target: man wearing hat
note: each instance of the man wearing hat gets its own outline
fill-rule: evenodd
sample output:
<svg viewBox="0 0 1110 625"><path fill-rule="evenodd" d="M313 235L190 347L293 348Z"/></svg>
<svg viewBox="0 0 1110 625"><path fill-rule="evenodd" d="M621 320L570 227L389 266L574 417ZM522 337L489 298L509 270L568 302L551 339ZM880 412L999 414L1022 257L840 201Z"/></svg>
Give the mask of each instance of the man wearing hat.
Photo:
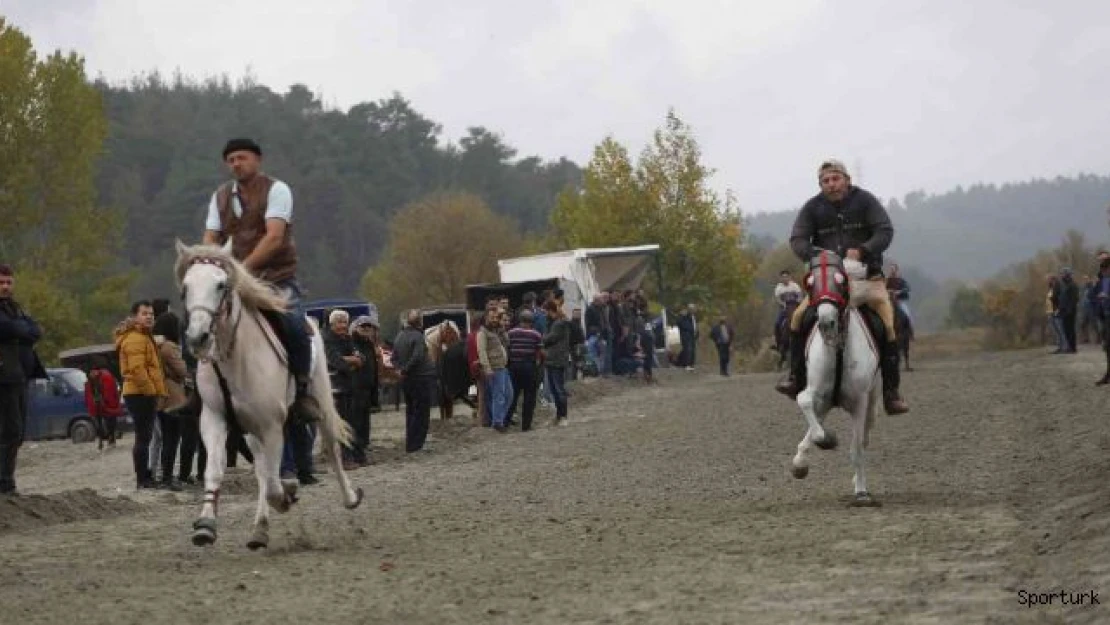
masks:
<svg viewBox="0 0 1110 625"><path fill-rule="evenodd" d="M866 264L868 280L884 281L882 253L890 246L894 231L887 211L870 192L853 185L846 169L840 161L829 159L820 164L818 175L821 192L805 203L796 219L790 238L791 247L797 257L807 263L813 258L815 246L833 251L843 258L856 260ZM885 410L889 414L903 414L910 410L899 392L900 376L893 310L886 288L872 289L872 296L866 303L881 317L886 329L887 340L881 348L880 364L882 372ZM776 385L776 390L794 399L805 386L805 340L801 326L809 301L806 297L791 318L791 370L788 378Z"/></svg>
<svg viewBox="0 0 1110 625"><path fill-rule="evenodd" d="M284 331L280 334L288 355L290 370L295 380L295 399L290 411L290 425L299 421L299 417L314 412L305 410L315 399L308 394L311 353L310 329L304 312L300 306L302 292L296 277L298 257L292 233L292 193L288 185L261 172L262 150L256 142L246 137L229 140L222 152L223 159L234 179L219 186L211 198L203 239L205 244L221 245L231 238L233 256L257 277L271 283L275 289L286 292L291 309L284 317ZM288 435L295 450L294 455L302 482L311 483L311 440L305 427L290 427Z"/></svg>

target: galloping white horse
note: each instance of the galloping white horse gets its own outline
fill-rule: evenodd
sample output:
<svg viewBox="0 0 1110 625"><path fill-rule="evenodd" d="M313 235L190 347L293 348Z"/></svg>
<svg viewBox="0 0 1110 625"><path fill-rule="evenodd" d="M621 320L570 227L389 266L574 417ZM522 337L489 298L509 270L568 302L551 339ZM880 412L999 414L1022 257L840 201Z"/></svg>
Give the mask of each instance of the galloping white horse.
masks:
<svg viewBox="0 0 1110 625"><path fill-rule="evenodd" d="M267 322L260 310L284 312L287 300L251 274L231 255L231 240L222 247L200 245L188 247L176 240L177 259L175 271L187 315L185 338L198 360L197 388L203 403L199 426L208 458L205 474L205 496L200 516L194 524L193 544L211 545L216 539L218 497L226 466L227 411L216 368L226 381L235 417L255 458L254 469L259 485L258 507L248 547L254 550L268 545L269 507L285 513L296 500L297 481L280 481L285 421L296 391L286 363L285 351L266 330ZM352 510L362 501L362 489L353 490L340 458L340 445L349 443L352 433L335 410L320 331L312 337L313 360L309 393L320 400L318 413L310 416L317 420L326 456L339 481L345 506Z"/></svg>
<svg viewBox="0 0 1110 625"><path fill-rule="evenodd" d="M824 419L835 405L852 414L852 434L850 454L854 470L854 505L878 505L867 490L864 466L864 451L868 445L870 430L877 416L882 398L878 348L857 306L862 291L874 285L865 280L866 269L862 263L849 259L843 261L833 252L822 251L810 262L810 271L805 280L811 306L816 306L817 325L807 338L806 363L806 387L797 395L797 402L809 427L792 461L794 478L803 479L809 472L807 453L814 445L822 449L833 449L838 445L834 433L823 428ZM838 368L838 352L841 352L841 362Z"/></svg>

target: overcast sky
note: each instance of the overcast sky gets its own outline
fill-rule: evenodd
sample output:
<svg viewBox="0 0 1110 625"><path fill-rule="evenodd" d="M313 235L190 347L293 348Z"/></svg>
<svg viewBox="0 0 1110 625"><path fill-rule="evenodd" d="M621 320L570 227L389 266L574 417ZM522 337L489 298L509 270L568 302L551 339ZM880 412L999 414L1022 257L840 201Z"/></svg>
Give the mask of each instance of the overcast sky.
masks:
<svg viewBox="0 0 1110 625"><path fill-rule="evenodd" d="M1069 0L864 0L696 1L692 0L498 1L237 0L170 2L147 0L0 0L0 12L31 36L39 50L74 49L85 56L90 75L119 81L151 68L199 77L250 72L278 92L299 81L322 94L327 103L342 107L400 92L420 111L444 126L446 138L457 139L469 125L483 125L498 132L523 155L567 156L584 165L597 141L610 133L638 154L671 105L693 128L702 145L706 164L717 169L713 187L734 189L746 213L794 208L816 190L816 165L831 155L862 171L856 180L885 198L918 189L939 193L955 185L1110 171L1110 2Z"/></svg>

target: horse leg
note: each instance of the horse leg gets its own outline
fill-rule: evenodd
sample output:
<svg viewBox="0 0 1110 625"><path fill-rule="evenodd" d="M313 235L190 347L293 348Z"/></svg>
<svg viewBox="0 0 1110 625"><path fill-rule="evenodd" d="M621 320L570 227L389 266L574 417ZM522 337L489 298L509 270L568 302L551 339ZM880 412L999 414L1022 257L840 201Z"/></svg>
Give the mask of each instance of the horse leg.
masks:
<svg viewBox="0 0 1110 625"><path fill-rule="evenodd" d="M836 449L838 443L834 433L823 428L823 420L832 406L825 406L826 402L818 397L814 389L809 386L798 395L797 402L809 427L807 436L814 445L824 450Z"/></svg>
<svg viewBox="0 0 1110 625"><path fill-rule="evenodd" d="M205 484L204 501L200 516L194 523L192 541L195 546L212 545L217 539L217 514L219 493L226 466L226 443L228 428L224 415L216 412L206 405L202 410L200 421L201 434L207 453L206 469L204 478Z"/></svg>
<svg viewBox="0 0 1110 625"><path fill-rule="evenodd" d="M255 459L254 467L259 490L257 507L251 535L246 546L251 550L257 550L268 546L269 511L267 503L268 485L267 467L267 458L257 437L252 434L247 434L244 438Z"/></svg>
<svg viewBox="0 0 1110 625"><path fill-rule="evenodd" d="M878 413L878 409L882 400L880 383L876 380L875 387L852 412L852 423L853 431L850 455L854 470L853 484L854 492L853 506L871 507L880 505L870 494L867 485L865 470L865 451L868 447L870 430Z"/></svg>

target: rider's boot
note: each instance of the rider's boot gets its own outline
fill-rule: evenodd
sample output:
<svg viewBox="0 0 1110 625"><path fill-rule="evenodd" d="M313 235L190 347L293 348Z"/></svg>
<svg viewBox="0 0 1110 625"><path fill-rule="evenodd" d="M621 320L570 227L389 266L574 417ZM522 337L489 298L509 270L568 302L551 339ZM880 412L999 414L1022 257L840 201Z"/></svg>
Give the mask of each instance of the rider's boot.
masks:
<svg viewBox="0 0 1110 625"><path fill-rule="evenodd" d="M775 390L793 399L805 388L806 379L805 358L805 338L802 332L790 330L790 371L788 376L776 385Z"/></svg>
<svg viewBox="0 0 1110 625"><path fill-rule="evenodd" d="M289 410L289 418L302 423L314 420L319 413L320 407L318 401L310 393L311 341L308 332L307 321L302 315L287 315L286 320L287 347L290 370L295 380L295 396L294 401Z"/></svg>
<svg viewBox="0 0 1110 625"><path fill-rule="evenodd" d="M889 415L905 414L909 411L908 405L901 396L899 391L900 383L899 356L898 345L896 341L885 341L880 361L883 386L883 394L885 411Z"/></svg>

